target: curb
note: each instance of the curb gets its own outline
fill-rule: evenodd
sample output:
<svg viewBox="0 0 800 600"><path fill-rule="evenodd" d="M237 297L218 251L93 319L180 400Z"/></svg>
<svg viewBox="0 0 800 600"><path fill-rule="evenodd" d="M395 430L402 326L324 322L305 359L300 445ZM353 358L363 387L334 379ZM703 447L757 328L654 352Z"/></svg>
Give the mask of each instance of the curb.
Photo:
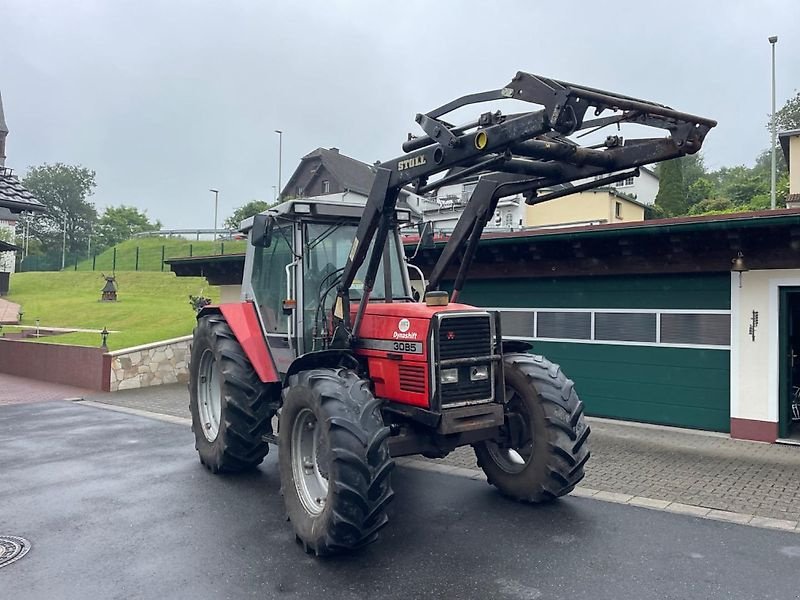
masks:
<svg viewBox="0 0 800 600"><path fill-rule="evenodd" d="M600 501L677 514L759 528L796 533L800 533L800 521L784 520L693 505L614 492L603 491L581 486L577 486L571 493L571 497L588 498ZM479 470L447 465L406 457L401 457L394 460L398 466L467 478L478 481L487 481L484 473ZM180 425L191 426L191 419L143 410L77 398L73 400L76 404L123 413Z"/></svg>
<svg viewBox="0 0 800 600"><path fill-rule="evenodd" d="M605 502L633 506L646 509L672 513L760 528L796 533L800 533L800 525L799 521L778 519L699 506L620 493L597 490L578 485L569 495L574 497L589 498ZM406 457L395 459L396 464L404 467L470 478L475 480L486 481L485 476L482 471L460 467L443 465Z"/></svg>
<svg viewBox="0 0 800 600"><path fill-rule="evenodd" d="M85 406L138 416L170 423L187 426L191 426L191 419L164 414L138 409L103 403L89 400L78 399L73 402Z"/></svg>

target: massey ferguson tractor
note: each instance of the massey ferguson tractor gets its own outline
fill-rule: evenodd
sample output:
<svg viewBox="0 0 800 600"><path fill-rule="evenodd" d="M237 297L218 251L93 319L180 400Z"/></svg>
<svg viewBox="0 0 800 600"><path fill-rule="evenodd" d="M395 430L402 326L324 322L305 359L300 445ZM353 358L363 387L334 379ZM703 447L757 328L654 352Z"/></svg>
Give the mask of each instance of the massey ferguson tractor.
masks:
<svg viewBox="0 0 800 600"><path fill-rule="evenodd" d="M714 121L627 96L520 72L502 89L465 96L415 118L424 133L403 143L404 156L376 165L374 181L366 202L350 203L319 198L290 200L243 223L248 240L241 302L204 307L198 314L190 362L190 407L199 460L212 472L237 472L259 466L272 444L277 445L281 486L288 517L304 550L322 555L358 548L374 541L387 520L386 508L393 495L390 480L394 457L417 454L441 458L460 446L471 445L489 483L510 498L531 503L547 502L569 493L583 477L589 455L584 408L571 382L557 365L531 352L531 345L503 339L499 314L457 302L484 228L501 198L522 194L529 206L638 175L637 167L698 152ZM399 229L409 225L410 213L398 207L398 194L409 189L420 195L477 175L479 180L429 276L420 300L415 301ZM485 112L466 124L454 126L444 117L469 105L508 99L529 110L515 113ZM621 126L662 129L661 137L622 139ZM575 140L609 126L615 133L592 145L581 146Z"/></svg>

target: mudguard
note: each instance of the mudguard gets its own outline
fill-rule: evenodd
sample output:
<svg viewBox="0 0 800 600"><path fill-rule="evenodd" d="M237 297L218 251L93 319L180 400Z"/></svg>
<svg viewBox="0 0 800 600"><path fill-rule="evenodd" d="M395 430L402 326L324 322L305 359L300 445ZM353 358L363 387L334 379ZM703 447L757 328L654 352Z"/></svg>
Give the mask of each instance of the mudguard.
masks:
<svg viewBox="0 0 800 600"><path fill-rule="evenodd" d="M249 302L229 303L213 306L204 307L198 314L198 318L215 312L221 313L250 361L260 380L264 383L275 383L281 381L272 356L266 343L253 302Z"/></svg>

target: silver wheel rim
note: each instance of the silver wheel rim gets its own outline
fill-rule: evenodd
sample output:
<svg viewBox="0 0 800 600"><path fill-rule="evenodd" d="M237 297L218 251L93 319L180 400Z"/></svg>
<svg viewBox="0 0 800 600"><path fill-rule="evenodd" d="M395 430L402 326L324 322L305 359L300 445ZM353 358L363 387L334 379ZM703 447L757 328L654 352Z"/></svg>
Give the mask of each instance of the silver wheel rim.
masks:
<svg viewBox="0 0 800 600"><path fill-rule="evenodd" d="M298 496L305 510L310 514L315 516L320 514L324 509L329 487L327 477L327 469L320 470L320 453L322 449L320 440L321 428L313 412L307 408L303 408L298 414L294 422L291 435L291 456L293 477Z"/></svg>
<svg viewBox="0 0 800 600"><path fill-rule="evenodd" d="M501 446L492 441L486 442L486 447L492 459L500 468L509 473L514 474L522 472L530 463L533 457L534 442L532 429L529 415L519 394L511 388L506 388L506 397L510 399L508 403L510 410L520 413L526 426L525 443L519 447L509 447Z"/></svg>
<svg viewBox="0 0 800 600"><path fill-rule="evenodd" d="M211 350L205 350L201 357L199 367L198 400L198 411L204 436L209 442L213 442L218 436L221 417L221 391L213 354Z"/></svg>

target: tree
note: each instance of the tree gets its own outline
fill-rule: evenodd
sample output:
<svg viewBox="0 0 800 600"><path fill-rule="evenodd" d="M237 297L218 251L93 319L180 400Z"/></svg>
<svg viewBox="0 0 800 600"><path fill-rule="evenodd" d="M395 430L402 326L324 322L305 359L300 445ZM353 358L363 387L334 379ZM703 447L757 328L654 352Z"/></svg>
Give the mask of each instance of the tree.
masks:
<svg viewBox="0 0 800 600"><path fill-rule="evenodd" d="M682 165L680 159L671 159L660 164L659 173L660 178L659 185L659 190L655 200L656 206L660 208L665 216L669 217L682 215L686 214L687 208L687 193L683 178Z"/></svg>
<svg viewBox="0 0 800 600"><path fill-rule="evenodd" d="M692 207L689 213L691 215L700 215L712 213L717 213L732 212L736 209L728 198L708 198L700 201Z"/></svg>
<svg viewBox="0 0 800 600"><path fill-rule="evenodd" d="M780 110L776 111L775 116L776 128L777 132L788 130L800 129L800 92L796 92L794 97L789 99ZM767 127L770 128L769 122Z"/></svg>
<svg viewBox="0 0 800 600"><path fill-rule="evenodd" d="M753 197L762 194L769 194L770 185L769 172L761 173L743 166L738 166L729 168L723 168L718 171L720 193L724 197L729 198L734 205L742 207L750 203Z"/></svg>
<svg viewBox="0 0 800 600"><path fill-rule="evenodd" d="M681 164L684 185L687 190L698 180L705 177L707 173L703 157L701 153L697 153L683 156L678 159Z"/></svg>
<svg viewBox="0 0 800 600"><path fill-rule="evenodd" d="M224 225L231 230L238 230L240 226L241 221L262 212L275 205L275 203L268 203L264 201L257 200L253 200L236 209L231 216L230 216L224 221Z"/></svg>
<svg viewBox="0 0 800 600"><path fill-rule="evenodd" d="M151 222L145 212L130 206L121 205L117 207L107 207L98 221L96 230L99 247L103 248L110 247L131 238L138 233L158 230L162 227L160 221Z"/></svg>
<svg viewBox="0 0 800 600"><path fill-rule="evenodd" d="M700 177L690 184L688 185L687 198L689 207L691 208L699 202L715 197L716 187L709 177Z"/></svg>
<svg viewBox="0 0 800 600"><path fill-rule="evenodd" d="M66 250L69 255L85 251L89 233L97 218L95 207L87 198L95 187L95 172L84 167L57 163L52 165L46 164L30 168L23 181L25 187L47 207L47 213L37 217L31 227L31 235L40 241L44 250L48 252L60 251L66 234Z"/></svg>

